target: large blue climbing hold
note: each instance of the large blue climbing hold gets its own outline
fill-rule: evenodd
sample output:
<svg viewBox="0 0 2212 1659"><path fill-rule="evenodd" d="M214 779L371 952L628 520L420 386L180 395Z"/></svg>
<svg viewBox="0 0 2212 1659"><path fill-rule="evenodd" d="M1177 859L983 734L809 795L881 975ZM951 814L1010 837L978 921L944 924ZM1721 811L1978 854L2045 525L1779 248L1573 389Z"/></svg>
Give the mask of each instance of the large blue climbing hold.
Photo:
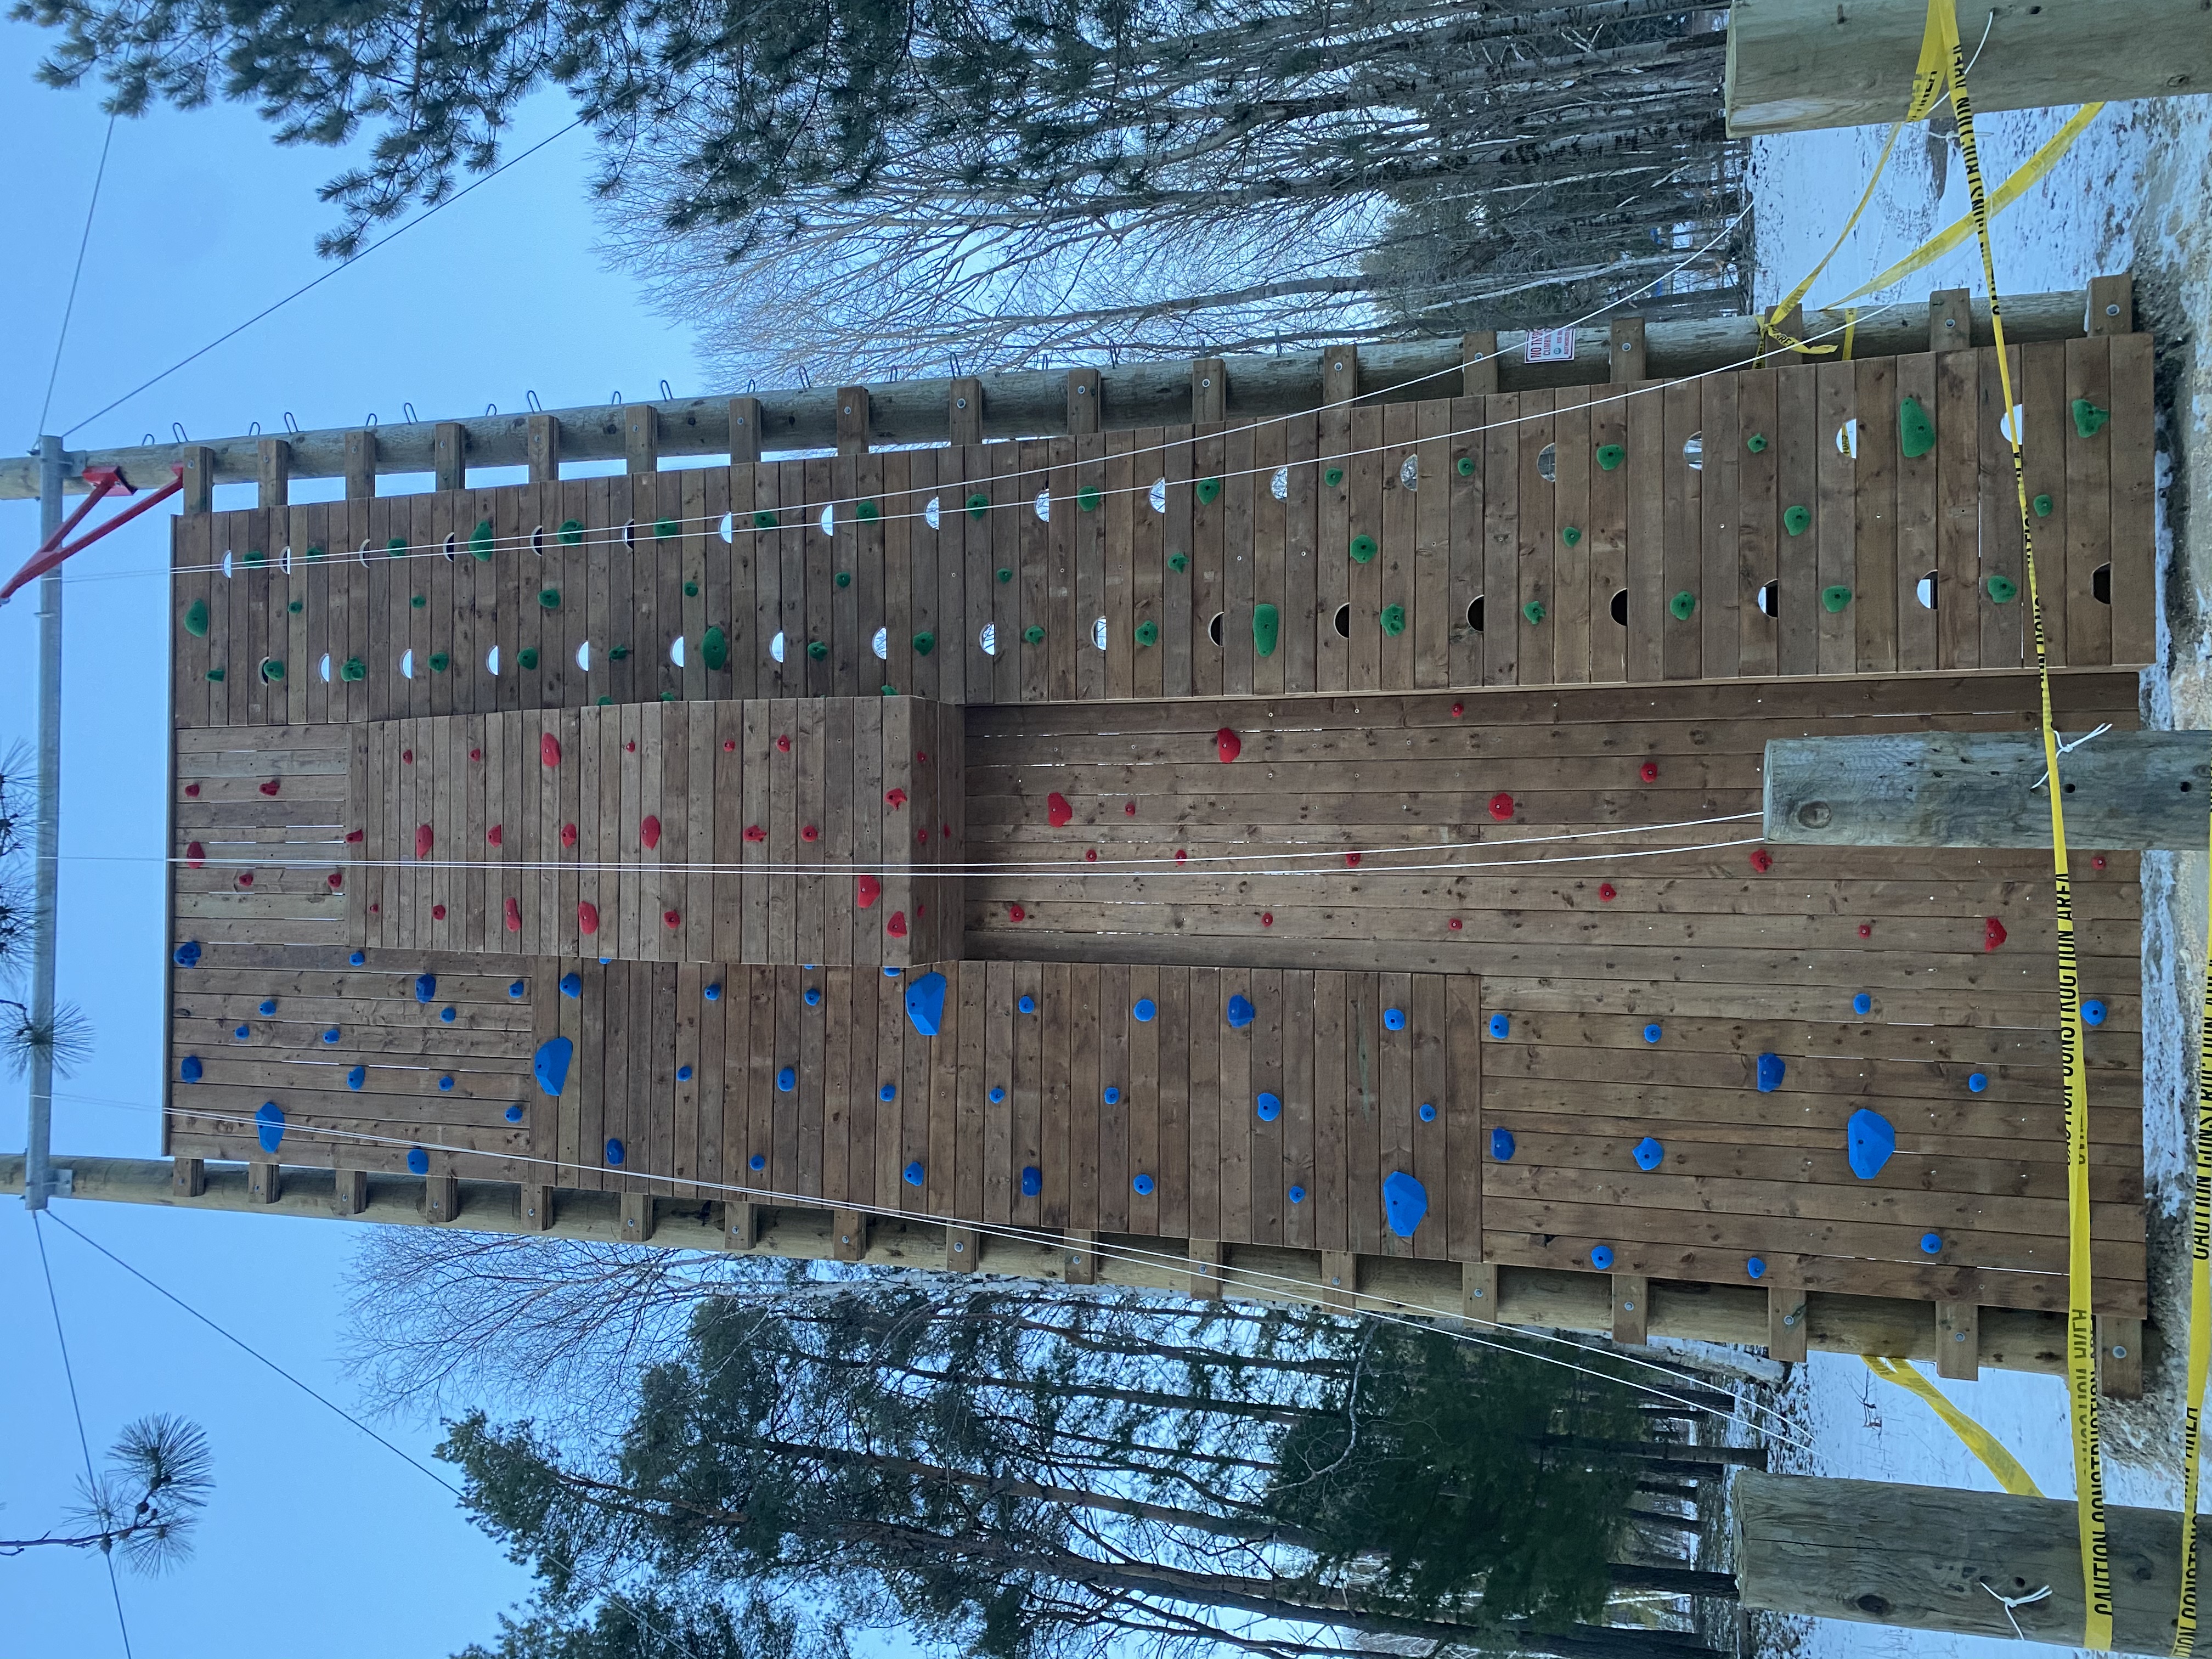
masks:
<svg viewBox="0 0 2212 1659"><path fill-rule="evenodd" d="M1019 1012L1024 1014L1034 1014L1036 1011L1037 1006L1035 996L1025 994L1019 999L1017 1006Z"/></svg>
<svg viewBox="0 0 2212 1659"><path fill-rule="evenodd" d="M176 946L173 954L173 960L178 965L188 968L197 966L201 957L201 947L197 941L186 941Z"/></svg>
<svg viewBox="0 0 2212 1659"><path fill-rule="evenodd" d="M436 1085L441 1092L450 1092L455 1087L455 1079L451 1074L441 1076Z"/></svg>
<svg viewBox="0 0 2212 1659"><path fill-rule="evenodd" d="M321 1040L324 1044L335 1047L341 1040L340 1028L333 1027L325 1030L321 1036Z"/></svg>
<svg viewBox="0 0 2212 1659"><path fill-rule="evenodd" d="M1403 1030L1407 1024L1407 1017L1402 1010L1395 1008L1385 1009L1382 1018L1385 1028L1392 1031Z"/></svg>
<svg viewBox="0 0 2212 1659"><path fill-rule="evenodd" d="M796 1075L794 1068L787 1066L780 1069L775 1079L775 1088L781 1092L791 1092L795 1089Z"/></svg>
<svg viewBox="0 0 2212 1659"><path fill-rule="evenodd" d="M1154 1179L1149 1173L1140 1173L1133 1177L1133 1191L1139 1195L1151 1195L1156 1188Z"/></svg>
<svg viewBox="0 0 2212 1659"><path fill-rule="evenodd" d="M685 1065L678 1067L676 1075L678 1082L690 1082L694 1074L692 1066Z"/></svg>
<svg viewBox="0 0 2212 1659"><path fill-rule="evenodd" d="M1115 1085L1106 1085L1102 1092L1104 1103L1110 1106L1119 1104L1121 1097L1120 1088Z"/></svg>
<svg viewBox="0 0 2212 1659"><path fill-rule="evenodd" d="M574 999L580 998L581 985L580 976L573 971L563 975L558 983L559 991L565 997Z"/></svg>
<svg viewBox="0 0 2212 1659"><path fill-rule="evenodd" d="M1639 1141L1632 1150L1632 1156L1638 1167L1648 1172L1658 1168L1664 1159L1663 1146L1656 1139L1647 1136Z"/></svg>
<svg viewBox="0 0 2212 1659"><path fill-rule="evenodd" d="M347 1086L350 1090L357 1091L362 1089L366 1078L366 1066L356 1065L349 1071L346 1079Z"/></svg>
<svg viewBox="0 0 2212 1659"><path fill-rule="evenodd" d="M1662 1027L1657 1023L1646 1024L1643 1030L1643 1040L1648 1044L1656 1044L1662 1039Z"/></svg>
<svg viewBox="0 0 2212 1659"><path fill-rule="evenodd" d="M1023 1196L1036 1197L1041 1194L1042 1183L1041 1170L1036 1166L1029 1165L1023 1168L1020 1177L1020 1191Z"/></svg>
<svg viewBox="0 0 2212 1659"><path fill-rule="evenodd" d="M1006 1096L1006 1091L1002 1085L992 1085L988 1091L988 1097L993 1104L1002 1103Z"/></svg>
<svg viewBox="0 0 2212 1659"><path fill-rule="evenodd" d="M1433 1122L1437 1117L1437 1109L1433 1103L1424 1103L1418 1108L1418 1115L1423 1122Z"/></svg>
<svg viewBox="0 0 2212 1659"><path fill-rule="evenodd" d="M1511 1130L1501 1127L1493 1127L1490 1138L1490 1150L1494 1159L1501 1162L1510 1161L1515 1155L1516 1140Z"/></svg>
<svg viewBox="0 0 2212 1659"><path fill-rule="evenodd" d="M512 981L507 991L510 1000L520 1000L526 994L526 982L521 980Z"/></svg>
<svg viewBox="0 0 2212 1659"><path fill-rule="evenodd" d="M815 1006L819 1005L822 993L819 987L809 986L803 992L803 1000L807 1006Z"/></svg>
<svg viewBox="0 0 2212 1659"><path fill-rule="evenodd" d="M756 1172L764 1170L767 1160L764 1155L760 1153L755 1153L750 1156L748 1168Z"/></svg>
<svg viewBox="0 0 2212 1659"><path fill-rule="evenodd" d="M902 1172L902 1178L908 1185L920 1188L924 1183L925 1171L923 1164L919 1159L907 1164Z"/></svg>
<svg viewBox="0 0 2212 1659"><path fill-rule="evenodd" d="M1943 1241L1939 1234L1931 1232L1923 1235L1920 1241L1920 1248L1923 1253L1930 1256L1940 1255L1943 1248Z"/></svg>
<svg viewBox="0 0 2212 1659"><path fill-rule="evenodd" d="M1872 1007L1872 999L1869 994L1861 993L1855 995L1853 1001L1853 1010L1856 1014L1862 1016L1870 1014Z"/></svg>
<svg viewBox="0 0 2212 1659"><path fill-rule="evenodd" d="M1860 1109L1853 1113L1846 1125L1847 1159L1854 1174L1862 1180L1874 1180L1895 1152L1896 1141L1894 1127L1885 1116L1869 1109Z"/></svg>
<svg viewBox="0 0 2212 1659"><path fill-rule="evenodd" d="M933 1037L939 1034L941 1027L948 988L945 975L938 972L932 972L910 983L905 993L905 1006L909 1020L917 1032L925 1036Z"/></svg>
<svg viewBox="0 0 2212 1659"><path fill-rule="evenodd" d="M1609 1245L1600 1244L1592 1248L1589 1256L1591 1267L1601 1271L1610 1269L1615 1259L1614 1252Z"/></svg>
<svg viewBox="0 0 2212 1659"><path fill-rule="evenodd" d="M1226 1022L1231 1027L1240 1030L1251 1025L1256 1016L1256 1012L1252 1003L1242 994L1231 995L1225 1010Z"/></svg>
<svg viewBox="0 0 2212 1659"><path fill-rule="evenodd" d="M889 977L898 977L902 972L902 968L895 966L885 966L882 970L884 976Z"/></svg>
<svg viewBox="0 0 2212 1659"><path fill-rule="evenodd" d="M2108 1014L2106 1006L2100 1000L2089 999L2081 1005L2081 1017L2085 1024L2093 1027L2102 1026Z"/></svg>
<svg viewBox="0 0 2212 1659"><path fill-rule="evenodd" d="M890 1103L895 1100L896 1096L896 1086L888 1082L880 1086L878 1093L879 1100L884 1103Z"/></svg>
<svg viewBox="0 0 2212 1659"><path fill-rule="evenodd" d="M611 1166L621 1166L623 1163L627 1152L623 1143L619 1138L610 1138L605 1141L605 1162Z"/></svg>
<svg viewBox="0 0 2212 1659"><path fill-rule="evenodd" d="M510 1104L505 1109L506 1120L511 1123L518 1123L523 1121L525 1114L524 1108L520 1104Z"/></svg>
<svg viewBox="0 0 2212 1659"><path fill-rule="evenodd" d="M434 999L436 992L436 979L434 974L426 972L417 975L415 981L415 996L418 1003L427 1005Z"/></svg>
<svg viewBox="0 0 2212 1659"><path fill-rule="evenodd" d="M573 1058L574 1044L567 1036L556 1036L538 1045L533 1059L533 1071L539 1087L549 1097L556 1098L562 1094Z"/></svg>
<svg viewBox="0 0 2212 1659"><path fill-rule="evenodd" d="M406 1156L407 1167L411 1173L419 1176L427 1176L429 1169L429 1158L426 1149L417 1146L410 1149Z"/></svg>
<svg viewBox="0 0 2212 1659"><path fill-rule="evenodd" d="M1760 1257L1754 1255L1747 1259L1746 1267L1747 1276L1755 1280L1763 1278L1766 1270L1766 1265Z"/></svg>
<svg viewBox="0 0 2212 1659"><path fill-rule="evenodd" d="M267 1102L257 1109L255 1115L258 1139L263 1151L272 1153L277 1151L281 1144L286 1123L285 1113L273 1102Z"/></svg>
<svg viewBox="0 0 2212 1659"><path fill-rule="evenodd" d="M1294 1184L1289 1187L1287 1193L1288 1201L1293 1205L1298 1205L1304 1202L1307 1195L1306 1188L1301 1184Z"/></svg>
<svg viewBox="0 0 2212 1659"><path fill-rule="evenodd" d="M1488 1023L1489 1036L1494 1039L1504 1039L1509 1036L1510 1028L1510 1017L1503 1013L1492 1015Z"/></svg>
<svg viewBox="0 0 2212 1659"><path fill-rule="evenodd" d="M258 1012L264 1017L273 1016L276 1012L277 1005L276 1000L273 998L264 1000L258 1006Z"/></svg>
<svg viewBox="0 0 2212 1659"><path fill-rule="evenodd" d="M349 957L349 964L356 967L365 965L365 952L359 951L355 951L350 953Z"/></svg>
<svg viewBox="0 0 2212 1659"><path fill-rule="evenodd" d="M198 1056L188 1055L183 1059L180 1066L180 1077L183 1083L196 1084L201 1081L204 1073L203 1063Z"/></svg>
<svg viewBox="0 0 2212 1659"><path fill-rule="evenodd" d="M1756 1086L1759 1092L1771 1092L1778 1089L1785 1075L1785 1064L1781 1057L1771 1053L1762 1053L1758 1056L1756 1065Z"/></svg>
<svg viewBox="0 0 2212 1659"><path fill-rule="evenodd" d="M1978 1072L1971 1074L1967 1079L1967 1086L1970 1091L1977 1094L1985 1091L1988 1086L1989 1080L1985 1073Z"/></svg>
<svg viewBox="0 0 2212 1659"><path fill-rule="evenodd" d="M233 1034L234 1039L240 1041L247 1040L251 1034L251 1028L249 1024L241 1024L234 1028Z"/></svg>
<svg viewBox="0 0 2212 1659"><path fill-rule="evenodd" d="M1156 1018L1158 1011L1156 1003L1151 998L1139 998L1132 1008L1133 1017L1139 1023L1150 1023Z"/></svg>
<svg viewBox="0 0 2212 1659"><path fill-rule="evenodd" d="M1425 1187L1415 1176L1402 1171L1394 1171L1383 1181L1383 1197L1387 1224L1395 1237L1410 1239L1427 1212L1428 1199Z"/></svg>
<svg viewBox="0 0 2212 1659"><path fill-rule="evenodd" d="M709 984L704 988L703 995L708 1001L720 1001L722 993L722 987L719 981Z"/></svg>
<svg viewBox="0 0 2212 1659"><path fill-rule="evenodd" d="M1260 1121L1271 1122L1278 1120L1282 1109L1282 1103L1279 1096L1271 1091L1262 1091L1257 1096L1256 1110Z"/></svg>

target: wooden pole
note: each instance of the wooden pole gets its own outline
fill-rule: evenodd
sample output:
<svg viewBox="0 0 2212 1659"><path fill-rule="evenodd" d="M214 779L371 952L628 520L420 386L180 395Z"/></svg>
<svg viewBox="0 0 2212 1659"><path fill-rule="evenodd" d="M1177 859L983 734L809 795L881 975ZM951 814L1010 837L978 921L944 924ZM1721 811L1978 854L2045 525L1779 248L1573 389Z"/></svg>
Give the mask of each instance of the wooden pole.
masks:
<svg viewBox="0 0 2212 1659"><path fill-rule="evenodd" d="M1990 7L1960 6L1958 27L1973 64L1970 84L1977 112L2212 92L2212 27L2202 0L1993 0ZM1927 13L1925 0L1735 0L1729 10L1724 104L1729 133L1738 137L1894 122L1907 106Z"/></svg>
<svg viewBox="0 0 2212 1659"><path fill-rule="evenodd" d="M1744 1472L1731 1490L1738 1581L1744 1607L1897 1627L2075 1645L2081 1640L2085 1604L2075 1503L1994 1492ZM2115 1650L2148 1655L2171 1651L2179 1604L2181 1517L2178 1511L2109 1508ZM2212 1544L2199 1516L2199 1548Z"/></svg>

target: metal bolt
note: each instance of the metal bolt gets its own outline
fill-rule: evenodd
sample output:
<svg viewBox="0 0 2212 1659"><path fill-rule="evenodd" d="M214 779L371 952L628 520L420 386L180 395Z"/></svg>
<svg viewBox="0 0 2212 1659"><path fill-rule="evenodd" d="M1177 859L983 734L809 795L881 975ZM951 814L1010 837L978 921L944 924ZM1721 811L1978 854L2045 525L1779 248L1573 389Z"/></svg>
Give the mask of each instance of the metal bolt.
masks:
<svg viewBox="0 0 2212 1659"><path fill-rule="evenodd" d="M848 1245L852 1242L849 1235L841 1236L841 1243Z"/></svg>
<svg viewBox="0 0 2212 1659"><path fill-rule="evenodd" d="M1795 1313L1784 1316L1783 1322L1785 1327L1794 1327L1797 1321L1797 1316Z"/></svg>
<svg viewBox="0 0 2212 1659"><path fill-rule="evenodd" d="M1958 1331L1954 1334L1954 1341L1963 1343L1966 1340L1966 1333L1962 1331Z"/></svg>
<svg viewBox="0 0 2212 1659"><path fill-rule="evenodd" d="M1631 351L1634 349L1634 343L1631 340L1624 340L1620 343L1620 349L1624 353Z"/></svg>
<svg viewBox="0 0 2212 1659"><path fill-rule="evenodd" d="M1077 390L1077 396L1087 396L1089 390L1087 384L1079 384Z"/></svg>
<svg viewBox="0 0 2212 1659"><path fill-rule="evenodd" d="M1632 1301L1625 1301L1622 1305L1625 1311L1633 1312L1636 1304Z"/></svg>
<svg viewBox="0 0 2212 1659"><path fill-rule="evenodd" d="M843 414L848 416L853 413L853 408L849 405L845 405L842 410Z"/></svg>
<svg viewBox="0 0 2212 1659"><path fill-rule="evenodd" d="M1334 363L1334 372L1342 372L1345 367L1343 361L1340 360Z"/></svg>
<svg viewBox="0 0 2212 1659"><path fill-rule="evenodd" d="M1943 325L1948 329L1956 328L1956 319L1953 318L1945 318Z"/></svg>
<svg viewBox="0 0 2212 1659"><path fill-rule="evenodd" d="M2112 1347L2111 1352L2113 1358L2124 1359L2127 1356L2127 1350L2124 1345L2116 1345Z"/></svg>
<svg viewBox="0 0 2212 1659"><path fill-rule="evenodd" d="M964 410L967 406L967 399L963 397L956 399L956 408Z"/></svg>
<svg viewBox="0 0 2212 1659"><path fill-rule="evenodd" d="M1067 1259L1069 1266L1076 1266L1079 1265L1080 1259L1079 1255L1071 1255Z"/></svg>
<svg viewBox="0 0 2212 1659"><path fill-rule="evenodd" d="M2112 317L2116 317L2119 314L2120 309L2117 303L2109 303L2106 308L2106 315Z"/></svg>
<svg viewBox="0 0 2212 1659"><path fill-rule="evenodd" d="M956 1242L953 1247L955 1253L964 1252L964 1243Z"/></svg>
<svg viewBox="0 0 2212 1659"><path fill-rule="evenodd" d="M1486 1293L1480 1288L1475 1288L1473 1292L1474 1298L1481 1299Z"/></svg>
<svg viewBox="0 0 2212 1659"><path fill-rule="evenodd" d="M1201 377L1200 385L1201 389L1210 388L1211 383L1210 376Z"/></svg>

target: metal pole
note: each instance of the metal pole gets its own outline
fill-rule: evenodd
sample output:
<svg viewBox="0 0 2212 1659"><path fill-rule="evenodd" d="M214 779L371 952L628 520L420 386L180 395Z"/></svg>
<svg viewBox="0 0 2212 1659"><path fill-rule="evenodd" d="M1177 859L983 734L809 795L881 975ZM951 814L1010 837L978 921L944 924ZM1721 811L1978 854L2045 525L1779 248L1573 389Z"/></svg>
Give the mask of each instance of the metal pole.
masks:
<svg viewBox="0 0 2212 1659"><path fill-rule="evenodd" d="M39 580L39 730L35 810L31 1018L35 1029L48 1029L55 1012L61 736L60 709L63 600L60 573L57 568ZM30 1058L25 1207L43 1210L53 1189L50 1156L53 1069L51 1050L36 1047ZM62 440L50 434L40 439L40 541L52 536L62 523L64 471Z"/></svg>

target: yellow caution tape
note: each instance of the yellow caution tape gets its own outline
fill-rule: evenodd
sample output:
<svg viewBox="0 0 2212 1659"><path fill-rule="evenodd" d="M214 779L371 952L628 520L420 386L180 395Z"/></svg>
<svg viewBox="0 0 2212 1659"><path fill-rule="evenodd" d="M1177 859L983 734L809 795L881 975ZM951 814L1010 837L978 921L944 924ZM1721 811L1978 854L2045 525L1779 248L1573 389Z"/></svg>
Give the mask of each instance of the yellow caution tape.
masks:
<svg viewBox="0 0 2212 1659"><path fill-rule="evenodd" d="M2077 1525L2086 1604L2083 1644L2094 1650L2112 1647L2113 1604L2106 1510L2101 1469L2089 1205L2087 1107L2078 969L2057 742L2053 718L2045 628L2033 547L2033 521L2025 483L2018 421L2007 423L2039 672L2041 731L2045 754L2053 844L2054 911L2057 941L2061 1059L2065 1094L2068 1162L2068 1253L2067 1369L2076 1486ZM1964 52L1956 25L1954 0L1930 0L1921 61L1927 64L1933 41L1945 58L1990 308L2004 408L2015 408L1989 227L1989 207L1978 161ZM1916 107L1926 94L1916 77Z"/></svg>
<svg viewBox="0 0 2212 1659"><path fill-rule="evenodd" d="M2181 1578L2174 1654L2185 1659L2194 1652L2197 1634L2199 1566L2196 1518L2199 1496L2203 1405L2212 1356L2212 953L2208 953L2201 1039L2195 1176L2191 1224L2191 1273L2186 1388L2183 1439L2184 1491L2182 1505Z"/></svg>
<svg viewBox="0 0 2212 1659"><path fill-rule="evenodd" d="M2004 1491L2013 1495L2040 1498L2043 1494L2021 1465L1994 1436L1965 1413L1909 1363L1881 1356L1863 1356L1865 1364L1877 1376L1919 1396L1992 1474Z"/></svg>

